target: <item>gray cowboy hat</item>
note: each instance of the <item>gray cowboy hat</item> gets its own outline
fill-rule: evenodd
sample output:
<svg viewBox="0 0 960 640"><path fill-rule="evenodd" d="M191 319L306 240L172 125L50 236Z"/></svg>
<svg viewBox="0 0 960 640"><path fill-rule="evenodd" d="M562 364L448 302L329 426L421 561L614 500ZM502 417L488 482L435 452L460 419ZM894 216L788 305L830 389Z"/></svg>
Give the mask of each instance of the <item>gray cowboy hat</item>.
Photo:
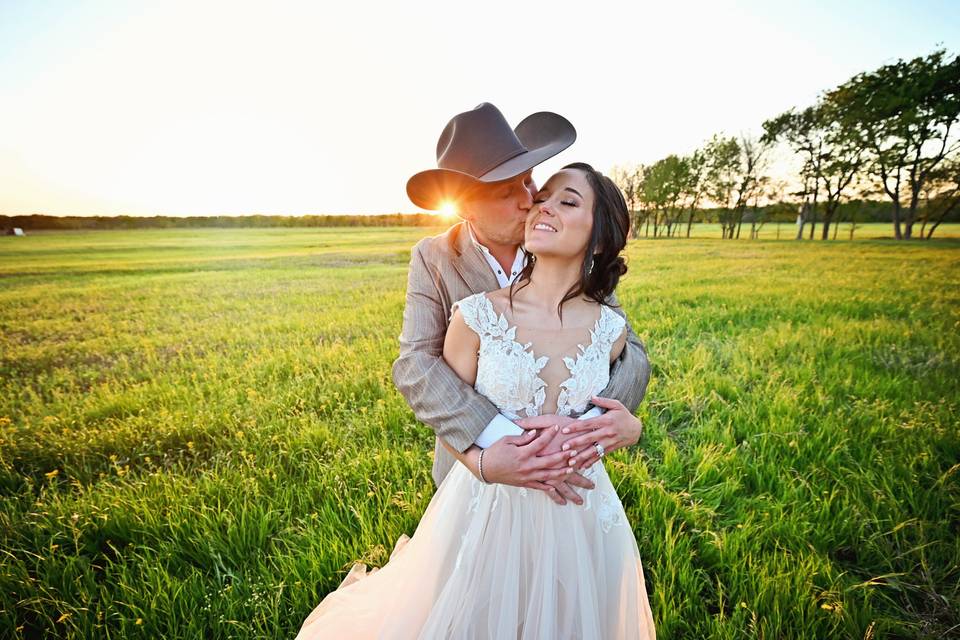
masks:
<svg viewBox="0 0 960 640"><path fill-rule="evenodd" d="M511 128L500 111L491 103L482 103L472 110L454 116L444 128L437 145L437 168L419 172L409 179L406 187L408 196L414 204L424 209L437 210L447 201L455 201L470 188L482 183L493 183L514 178L569 147L576 140L576 131L568 120L553 112L538 112L530 115L520 122L515 129Z"/></svg>

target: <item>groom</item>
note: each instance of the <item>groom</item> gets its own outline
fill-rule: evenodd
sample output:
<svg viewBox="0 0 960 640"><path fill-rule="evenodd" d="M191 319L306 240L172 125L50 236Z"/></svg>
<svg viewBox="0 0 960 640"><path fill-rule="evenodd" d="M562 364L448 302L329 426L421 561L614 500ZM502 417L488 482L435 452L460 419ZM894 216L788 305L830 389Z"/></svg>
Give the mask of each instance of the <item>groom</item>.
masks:
<svg viewBox="0 0 960 640"><path fill-rule="evenodd" d="M522 249L524 222L537 190L531 168L571 146L577 134L567 119L550 112L533 113L512 129L496 106L486 103L452 118L442 133L437 146L437 169L420 172L408 181L407 192L414 204L435 211L447 203L456 203L464 220L440 235L423 239L412 249L399 355L392 368L393 380L419 420L432 427L437 436L432 473L436 484L440 484L456 460L439 439L463 452L474 444L487 449L484 455L484 475L488 481L524 487L546 468L537 456L559 450L564 441L585 433L594 433L597 440L614 432L621 442L632 444L638 440L643 427L633 414L645 394L650 368L644 347L627 322L627 343L620 358L612 364L610 380L596 404L608 409L605 414L597 406L577 419L554 415L525 418L517 424L503 416L489 400L459 378L441 358L452 303L473 294L505 287L521 272L526 257ZM557 504L583 503L573 486L592 489L594 484L579 473L570 473L565 480L552 480L541 486ZM556 425L576 431L571 436L556 434L546 449L524 434L524 429L540 429ZM598 455L592 448L578 455L581 469L593 463Z"/></svg>

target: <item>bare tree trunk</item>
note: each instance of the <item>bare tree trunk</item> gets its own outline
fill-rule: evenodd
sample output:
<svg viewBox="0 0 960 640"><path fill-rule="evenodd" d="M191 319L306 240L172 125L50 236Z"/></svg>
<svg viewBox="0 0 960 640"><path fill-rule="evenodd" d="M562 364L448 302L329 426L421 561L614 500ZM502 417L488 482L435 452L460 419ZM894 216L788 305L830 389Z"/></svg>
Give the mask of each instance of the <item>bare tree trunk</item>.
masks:
<svg viewBox="0 0 960 640"><path fill-rule="evenodd" d="M908 240L912 238L912 231L914 222L915 206L912 201L907 210L904 222L904 239Z"/></svg>
<svg viewBox="0 0 960 640"><path fill-rule="evenodd" d="M821 240L829 240L830 238L829 233L831 225L840 201L836 200L830 201L829 199L826 204L822 223Z"/></svg>
<svg viewBox="0 0 960 640"><path fill-rule="evenodd" d="M956 200L948 207L946 207L934 224L932 224L924 239L930 239L936 229L944 220L951 211L959 204L960 204L960 200ZM924 237L921 231L921 238L924 238Z"/></svg>

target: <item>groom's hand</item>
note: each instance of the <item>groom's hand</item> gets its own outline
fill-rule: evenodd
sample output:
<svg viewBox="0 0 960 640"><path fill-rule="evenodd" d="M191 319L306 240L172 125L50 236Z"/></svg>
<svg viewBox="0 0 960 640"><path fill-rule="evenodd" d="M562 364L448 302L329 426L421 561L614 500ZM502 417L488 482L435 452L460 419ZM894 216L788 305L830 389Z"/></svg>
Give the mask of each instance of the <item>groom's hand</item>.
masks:
<svg viewBox="0 0 960 640"><path fill-rule="evenodd" d="M483 461L483 474L487 481L545 491L558 505L566 504L566 499L583 502L565 481L578 476L592 488L593 484L566 464L571 455L571 451L561 451L559 442L552 453L545 452L559 434L559 424L553 427L527 431L524 435L503 437L485 450Z"/></svg>
<svg viewBox="0 0 960 640"><path fill-rule="evenodd" d="M561 431L538 455L547 456L557 452L566 450L570 454L570 447L563 447L567 440L572 439L576 435L568 435L563 433L563 429L571 426L580 421L574 418L552 414L547 414L539 416L528 417L515 421L518 425L525 429L545 430L553 426L558 426ZM547 492L556 503L563 505L568 500L582 506L583 500L573 487L579 487L589 490L594 488L595 484L580 473L580 469L574 468L575 472L563 478L546 482L552 490ZM569 466L569 459L564 459L562 464Z"/></svg>

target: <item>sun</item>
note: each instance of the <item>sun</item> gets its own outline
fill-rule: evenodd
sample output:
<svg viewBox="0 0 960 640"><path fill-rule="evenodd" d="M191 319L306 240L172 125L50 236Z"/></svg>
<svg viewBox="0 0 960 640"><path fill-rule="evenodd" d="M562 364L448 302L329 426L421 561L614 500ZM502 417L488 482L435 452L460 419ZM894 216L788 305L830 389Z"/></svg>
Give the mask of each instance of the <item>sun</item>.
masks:
<svg viewBox="0 0 960 640"><path fill-rule="evenodd" d="M455 203L451 201L444 201L441 205L438 211L441 216L448 219L456 217L458 212L457 207Z"/></svg>

